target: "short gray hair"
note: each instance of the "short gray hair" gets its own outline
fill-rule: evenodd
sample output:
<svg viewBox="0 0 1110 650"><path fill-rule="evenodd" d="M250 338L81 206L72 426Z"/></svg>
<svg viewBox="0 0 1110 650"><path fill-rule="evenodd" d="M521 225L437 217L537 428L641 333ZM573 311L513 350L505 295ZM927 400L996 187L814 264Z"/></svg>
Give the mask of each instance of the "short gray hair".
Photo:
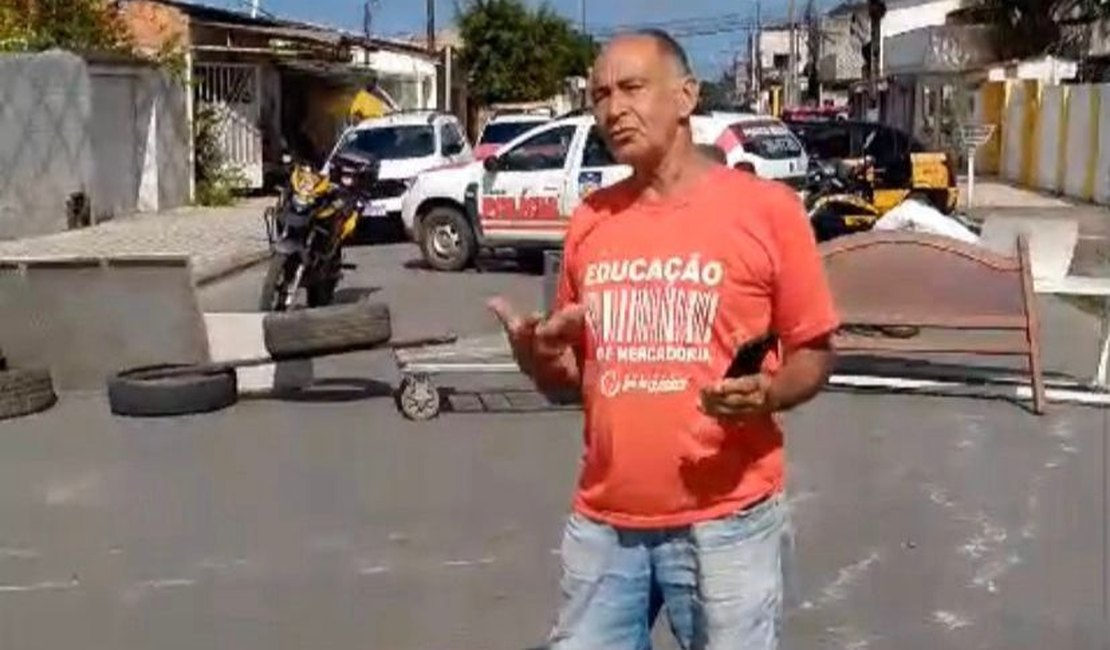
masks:
<svg viewBox="0 0 1110 650"><path fill-rule="evenodd" d="M662 52L676 64L681 74L691 76L693 72L687 53L680 43L665 30L657 28L646 28L621 34L621 36L647 38L655 42Z"/></svg>

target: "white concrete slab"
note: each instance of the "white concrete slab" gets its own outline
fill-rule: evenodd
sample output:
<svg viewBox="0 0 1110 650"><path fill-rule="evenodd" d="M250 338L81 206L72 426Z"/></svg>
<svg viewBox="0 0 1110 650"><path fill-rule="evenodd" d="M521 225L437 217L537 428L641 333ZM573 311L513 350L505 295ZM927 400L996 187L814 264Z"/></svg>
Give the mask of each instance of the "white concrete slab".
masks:
<svg viewBox="0 0 1110 650"><path fill-rule="evenodd" d="M264 313L205 313L204 317L212 360L218 362L264 358L270 356L265 345L262 325ZM308 388L314 381L313 363L311 359L287 361L237 369L240 393L249 394Z"/></svg>

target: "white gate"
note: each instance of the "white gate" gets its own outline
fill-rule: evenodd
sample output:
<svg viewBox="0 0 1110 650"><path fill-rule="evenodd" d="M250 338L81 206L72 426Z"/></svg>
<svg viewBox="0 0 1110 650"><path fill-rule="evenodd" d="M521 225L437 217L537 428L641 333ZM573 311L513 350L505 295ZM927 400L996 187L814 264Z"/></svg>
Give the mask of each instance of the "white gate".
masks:
<svg viewBox="0 0 1110 650"><path fill-rule="evenodd" d="M261 116L261 77L258 65L219 63L197 63L194 69L196 81L196 99L199 105L215 109L221 117L219 136L226 163L239 169L251 188L260 188L263 184L263 162Z"/></svg>

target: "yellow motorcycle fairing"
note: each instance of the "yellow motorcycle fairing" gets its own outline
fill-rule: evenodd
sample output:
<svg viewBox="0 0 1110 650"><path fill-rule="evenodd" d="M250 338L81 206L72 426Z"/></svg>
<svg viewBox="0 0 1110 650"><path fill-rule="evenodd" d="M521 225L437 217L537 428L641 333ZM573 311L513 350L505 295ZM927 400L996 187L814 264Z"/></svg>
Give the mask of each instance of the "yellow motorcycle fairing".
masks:
<svg viewBox="0 0 1110 650"><path fill-rule="evenodd" d="M359 218L359 214L358 210L353 210L342 225L339 237L339 241L345 241L354 233L357 228Z"/></svg>
<svg viewBox="0 0 1110 650"><path fill-rule="evenodd" d="M830 203L849 207L860 211L855 214L843 214L839 216L846 227L855 228L860 228L871 225L878 220L880 214L872 204L865 199L855 194L835 194L820 198L812 207L812 212L816 213Z"/></svg>
<svg viewBox="0 0 1110 650"><path fill-rule="evenodd" d="M863 213L859 217L870 217L874 219L878 218L879 212L874 205L864 198L854 194L835 194L819 198L812 210L816 211L830 203L834 203L850 206L859 210Z"/></svg>
<svg viewBox="0 0 1110 650"><path fill-rule="evenodd" d="M310 197L314 198L324 194L330 189L330 181L326 176L319 174L307 166L302 165L295 168L292 173L290 183L295 193L306 197Z"/></svg>

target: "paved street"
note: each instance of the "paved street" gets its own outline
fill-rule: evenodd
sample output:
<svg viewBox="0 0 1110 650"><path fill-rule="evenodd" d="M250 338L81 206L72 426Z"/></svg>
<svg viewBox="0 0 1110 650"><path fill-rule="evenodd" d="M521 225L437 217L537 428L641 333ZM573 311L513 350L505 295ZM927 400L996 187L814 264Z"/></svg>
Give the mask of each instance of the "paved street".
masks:
<svg viewBox="0 0 1110 650"><path fill-rule="evenodd" d="M78 647L99 650L229 648L252 650L335 648L521 650L541 644L557 599L559 529L573 485L581 415L573 412L452 413L430 423L409 423L400 418L386 392L398 380L387 353L364 353L319 362L320 387L299 401L251 400L218 414L153 422L112 418L99 394L69 394L48 413L0 425L0 646L13 650ZM809 650L832 648L1094 648L1103 643L1104 412L1058 406L1042 419L1009 402L829 393L788 418L791 492L798 539L791 566L792 600L785 647ZM466 335L496 331L482 299L501 291L527 309L539 305L540 279L505 267L483 273L441 274L421 269L411 245L358 247L350 258L360 266L346 282L348 297L372 294L392 305L398 337L454 331ZM1089 364L1095 326L1077 312L1054 302L1046 305L1049 366L1079 370ZM249 310L255 303L262 271L258 268L204 288L201 300L206 311ZM518 385L513 378L489 378L484 387ZM443 384L479 390L484 385L462 380Z"/></svg>
<svg viewBox="0 0 1110 650"><path fill-rule="evenodd" d="M92 257L96 256L170 254L186 255L192 258L194 275L201 283L222 275L229 270L258 260L268 249L261 218L265 207L274 201L270 198L246 199L235 206L219 208L187 207L163 213L122 218L87 228L40 237L0 242L0 258L72 256Z"/></svg>

